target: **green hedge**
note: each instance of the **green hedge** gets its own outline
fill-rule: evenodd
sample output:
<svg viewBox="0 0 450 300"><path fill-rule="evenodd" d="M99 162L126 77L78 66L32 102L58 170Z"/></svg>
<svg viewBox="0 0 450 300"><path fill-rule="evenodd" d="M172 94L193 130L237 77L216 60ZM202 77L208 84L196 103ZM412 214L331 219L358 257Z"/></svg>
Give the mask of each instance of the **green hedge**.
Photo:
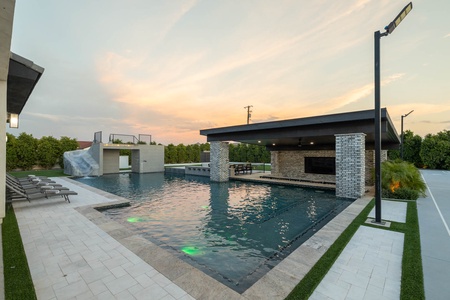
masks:
<svg viewBox="0 0 450 300"><path fill-rule="evenodd" d="M40 139L35 138L30 134L22 133L17 137L11 134L7 133L6 154L6 168L8 171L17 169L26 170L31 170L34 166L38 165L46 169L51 169L55 164L59 164L61 168L64 168L63 159L64 152L78 149L78 142L74 139L63 137L59 140L50 136L48 137L45 136Z"/></svg>

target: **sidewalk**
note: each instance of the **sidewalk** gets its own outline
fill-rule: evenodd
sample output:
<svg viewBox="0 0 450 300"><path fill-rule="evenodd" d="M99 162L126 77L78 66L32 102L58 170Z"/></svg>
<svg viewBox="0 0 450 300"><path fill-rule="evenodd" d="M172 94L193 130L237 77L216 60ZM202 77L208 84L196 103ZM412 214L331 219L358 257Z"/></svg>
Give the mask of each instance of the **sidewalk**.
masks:
<svg viewBox="0 0 450 300"><path fill-rule="evenodd" d="M399 299L400 295L404 234L383 229L364 226L360 226L359 228L310 298L312 300L337 299L372 299L377 300L386 299ZM406 203L388 201L382 200L382 207L383 220L399 222L405 222L407 208ZM368 216L374 216L374 208Z"/></svg>

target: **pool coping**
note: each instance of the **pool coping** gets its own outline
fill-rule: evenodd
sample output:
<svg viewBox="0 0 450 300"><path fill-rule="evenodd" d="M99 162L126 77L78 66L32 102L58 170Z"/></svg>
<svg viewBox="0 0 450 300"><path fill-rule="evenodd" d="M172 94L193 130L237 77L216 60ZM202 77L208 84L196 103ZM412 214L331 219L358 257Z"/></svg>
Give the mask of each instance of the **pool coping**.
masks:
<svg viewBox="0 0 450 300"><path fill-rule="evenodd" d="M356 200L289 255L263 276L242 294L235 291L152 242L133 232L121 224L109 218L99 211L112 207L129 205L130 201L124 198L84 184L77 181L65 178L76 185L99 194L112 200L112 202L83 206L74 208L80 213L105 232L184 290L196 299L210 299L214 298L227 299L284 299L303 278L348 226L368 204L373 197L368 195Z"/></svg>

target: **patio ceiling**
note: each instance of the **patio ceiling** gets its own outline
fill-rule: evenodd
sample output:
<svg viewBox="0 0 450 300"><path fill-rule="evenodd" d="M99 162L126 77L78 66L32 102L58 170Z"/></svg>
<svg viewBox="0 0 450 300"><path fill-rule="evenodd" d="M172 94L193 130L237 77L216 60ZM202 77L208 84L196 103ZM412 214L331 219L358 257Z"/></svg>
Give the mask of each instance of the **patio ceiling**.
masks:
<svg viewBox="0 0 450 300"><path fill-rule="evenodd" d="M232 141L250 144L263 145L272 151L281 150L335 150L335 134L362 133L366 133L366 149L374 149L374 110L366 110L353 112L286 120L216 128L200 130L200 134L206 136L208 142L219 141ZM384 107L381 111L381 125L382 149L397 149L400 143L400 139L386 109Z"/></svg>
<svg viewBox="0 0 450 300"><path fill-rule="evenodd" d="M31 61L11 52L9 64L7 83L7 112L9 113L20 114L24 107L35 86L39 80L44 70L45 69L35 64Z"/></svg>

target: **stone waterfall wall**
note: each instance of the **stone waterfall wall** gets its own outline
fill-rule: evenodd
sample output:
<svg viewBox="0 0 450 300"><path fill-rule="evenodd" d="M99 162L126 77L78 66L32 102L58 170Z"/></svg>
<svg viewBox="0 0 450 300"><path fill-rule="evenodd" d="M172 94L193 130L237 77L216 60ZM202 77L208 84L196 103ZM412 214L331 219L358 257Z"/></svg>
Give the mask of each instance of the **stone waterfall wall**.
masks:
<svg viewBox="0 0 450 300"><path fill-rule="evenodd" d="M359 198L363 196L365 192L365 134L361 133L355 133L353 134L341 134L335 135L336 139L336 196L346 198Z"/></svg>
<svg viewBox="0 0 450 300"><path fill-rule="evenodd" d="M210 142L210 180L214 182L225 182L229 180L229 147L228 143L224 142Z"/></svg>

